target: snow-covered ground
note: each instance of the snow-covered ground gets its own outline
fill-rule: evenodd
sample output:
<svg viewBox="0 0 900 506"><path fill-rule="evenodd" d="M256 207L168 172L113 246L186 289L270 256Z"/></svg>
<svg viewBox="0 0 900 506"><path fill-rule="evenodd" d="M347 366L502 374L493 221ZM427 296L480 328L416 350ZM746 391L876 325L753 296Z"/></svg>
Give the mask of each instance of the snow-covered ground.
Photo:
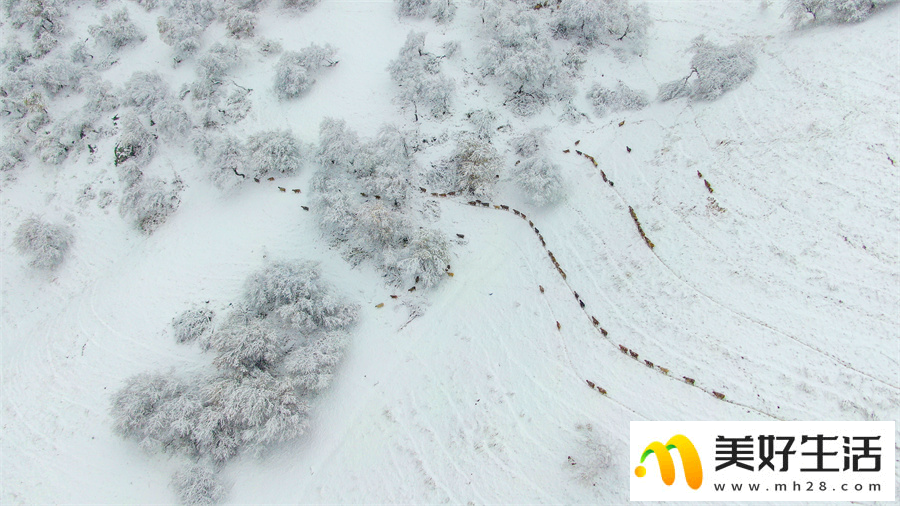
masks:
<svg viewBox="0 0 900 506"><path fill-rule="evenodd" d="M58 168L30 158L2 188L2 431L0 499L3 503L168 503L178 501L168 482L181 457L146 452L113 432L109 400L127 378L144 371L204 371L210 358L197 348L174 343L171 318L196 303L223 313L240 295L244 279L270 259L319 261L326 279L362 310L345 357L328 391L314 401L308 433L259 456L243 455L223 467L229 503L623 503L628 501L628 423L632 420L900 420L900 177L900 9L891 5L862 23L793 29L779 2L651 1L647 51L627 58L597 47L588 54L575 101L591 119L574 125L557 120L563 109L555 104L526 119L503 108L498 86L471 78L484 37L479 9L463 1L453 23L398 18L394 3L324 0L303 14L286 14L272 4L261 12L256 36L280 41L286 50L331 42L338 50L339 64L322 72L311 91L299 99L282 103L270 91L275 59L253 54L229 76L252 91L253 110L235 132L288 128L304 142L316 143L322 118L340 117L366 138L385 122L413 128L413 115L394 104L395 88L386 70L412 29L428 32L428 47L460 40L460 52L440 65L457 83L452 117L420 126L429 135L465 129L468 110L489 106L514 133L547 125L551 157L561 168L566 198L556 205L533 207L504 174L491 202L519 209L541 230L546 250L525 221L505 211L465 205L465 199L436 199L441 214L432 225L451 237L453 278L414 294L388 284L370 262L351 267L328 243L308 206L314 164L308 163L298 175L221 191L200 171L187 143L161 149L155 168L180 172L186 184L180 208L151 236L140 233L111 206L76 200L87 184L119 192L111 157L69 159ZM582 96L590 84L623 82L654 96L658 85L687 74L691 41L700 34L720 45L744 41L756 49L758 67L750 79L713 102L678 99L598 118ZM103 77L121 85L134 71L154 68L168 77L172 91L195 78L189 66L173 69L155 28L157 14L127 2L130 17L148 34L146 42L124 51ZM35 270L11 244L18 224L35 212L71 226L76 240L63 264L51 273ZM97 6L75 2L68 17L73 39L96 21ZM204 33L204 44L225 38L218 21ZM656 247L649 249L638 234L629 206ZM517 158L503 140L496 145L510 168ZM546 254L549 248L567 274L563 280ZM618 344L640 353L637 361L620 352ZM606 396L586 387L587 379L607 390ZM114 142L106 138L100 152L111 154ZM598 168L575 151L595 156ZM422 166L438 159L425 151Z"/></svg>

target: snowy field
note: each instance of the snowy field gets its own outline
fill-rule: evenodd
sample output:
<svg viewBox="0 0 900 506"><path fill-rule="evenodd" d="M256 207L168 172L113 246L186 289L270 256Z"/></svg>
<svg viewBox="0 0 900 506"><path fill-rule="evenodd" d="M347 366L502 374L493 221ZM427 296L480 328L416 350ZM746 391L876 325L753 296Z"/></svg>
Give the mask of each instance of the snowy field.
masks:
<svg viewBox="0 0 900 506"><path fill-rule="evenodd" d="M888 2L860 22L802 18L796 27L786 1L649 1L630 21L650 20L644 34L585 41L558 31L567 0L536 9L529 3L458 0L452 19L399 16L397 1L326 1L294 9L272 2L171 2L5 1L3 14L2 229L2 381L0 501L5 504L76 503L178 503L172 474L195 460L213 469L225 503L484 503L627 504L629 420L899 420L900 407L900 7ZM356 314L336 327L347 343L325 389L295 391L310 403L305 432L218 460L174 447L146 449L116 430L114 399L131 377L146 372L193 379L217 376L213 351L175 341L172 319L191 307L213 310L212 337L245 300L249 278L279 262L315 262L337 303ZM660 86L688 76L704 48L735 48L752 61L751 71L718 97L657 98ZM36 268L16 244L22 223L34 215L63 228L72 238L58 267ZM238 139L237 158L253 152L252 137L263 131L290 131L301 153L294 170L264 166L251 156L225 168L223 138ZM276 74L282 55L314 44L336 50L306 69L316 82L294 96L279 96ZM522 35L530 18L543 38L510 50L539 56L506 74L487 72L497 18L509 37ZM206 5L214 12L183 55L161 35L159 18L183 19L186 5ZM319 128L325 118L339 118L360 137L341 148L362 153L348 167L328 166ZM425 71L400 86L387 68L400 59L409 31L424 32ZM534 128L540 133L546 203L519 169L530 165L515 143ZM635 108L596 109L587 93L596 84L612 90L621 82L646 100ZM136 72L156 72L167 90L156 109L144 108L128 84ZM496 160L485 174L461 173L463 138ZM93 28L123 8L139 36L119 40ZM177 203L143 231L138 210L149 194ZM452 82L446 105L426 94L403 100L415 83ZM421 237L440 237L441 251L414 265L406 256ZM543 97L526 112L509 105L519 86ZM398 143L406 153L362 177L364 155L386 161ZM124 153L130 118L143 122L144 139ZM238 39L228 26L231 19L252 19L255 28ZM323 210L337 194L353 199L355 211ZM286 336L295 331L272 310L265 322ZM258 367L290 377L279 357ZM330 176L345 186L329 195L322 189ZM234 56L206 58L217 42ZM538 84L533 78L550 57L555 64ZM319 322L306 345L332 327ZM303 349L289 337L279 353ZM355 222L337 233L334 217ZM377 137L385 124L397 126L394 134ZM371 199L379 187L394 199Z"/></svg>

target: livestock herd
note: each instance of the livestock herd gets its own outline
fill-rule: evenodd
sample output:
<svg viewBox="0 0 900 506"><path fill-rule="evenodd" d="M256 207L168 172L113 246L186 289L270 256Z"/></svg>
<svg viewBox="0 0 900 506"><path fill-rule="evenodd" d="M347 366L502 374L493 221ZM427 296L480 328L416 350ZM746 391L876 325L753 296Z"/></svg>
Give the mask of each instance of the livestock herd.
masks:
<svg viewBox="0 0 900 506"><path fill-rule="evenodd" d="M564 282L568 285L566 273L552 251L547 248L546 240L532 220L528 219L526 214L505 204L494 204L477 199L465 202L470 206L491 209L512 213L527 223L547 253L550 260ZM599 320L593 315L587 313L586 304L574 289L573 294L580 307L590 319L591 323L601 334L605 338L609 339L607 330L600 326ZM628 209L640 235L649 248L653 249L655 245L646 235L633 208L629 205ZM451 198L464 193L463 191L431 192L423 187L418 187L420 192L434 198ZM717 399L724 400L726 395L717 391L710 391L696 385L693 378L682 376L685 383L711 393ZM670 370L645 359L643 362L645 366L666 376L670 376ZM639 354L619 343L618 347L621 352L639 362ZM599 167L595 157L576 149L576 153L590 161L594 167ZM607 391L590 380L585 380L589 387L606 396ZM604 182L613 188L614 184L601 168L600 173ZM449 277L455 276L448 264L445 270ZM714 192L708 181L704 179L705 186L710 193ZM562 330L561 322L555 321L558 332ZM418 288L414 285L406 291L412 293ZM545 290L542 285L538 285L540 293L544 294ZM279 192L287 192L286 188L278 187ZM384 307L384 303L379 303L374 307L379 308ZM301 189L292 189L295 194L301 193ZM458 238L463 239L465 234L457 233ZM381 195L371 195L376 199L381 199ZM391 294L391 299L396 299L400 296ZM301 206L306 212L310 209L306 206ZM267 181L274 181L275 177L269 177ZM563 153L569 153L571 149L565 149ZM702 175L698 170L697 175L702 179ZM260 183L259 178L254 178L255 182ZM364 197L370 197L365 193L360 194ZM576 147L581 141L575 141ZM416 277L416 284L420 280ZM629 154L632 149L628 148ZM623 122L618 125L622 126Z"/></svg>

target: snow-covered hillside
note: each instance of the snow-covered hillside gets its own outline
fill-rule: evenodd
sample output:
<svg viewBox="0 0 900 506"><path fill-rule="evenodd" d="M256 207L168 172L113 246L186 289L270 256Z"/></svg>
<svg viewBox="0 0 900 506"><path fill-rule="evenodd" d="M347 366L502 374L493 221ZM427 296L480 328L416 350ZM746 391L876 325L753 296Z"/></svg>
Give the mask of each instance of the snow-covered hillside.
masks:
<svg viewBox="0 0 900 506"><path fill-rule="evenodd" d="M889 1L859 23L808 17L796 27L786 1L694 1L604 2L627 7L630 35L580 39L562 22L568 2L432 2L424 17L398 16L398 3L412 10L423 2L273 2L30 0L4 3L0 275L2 282L0 502L7 503L175 503L180 499L170 482L175 471L198 458L183 451L148 451L116 431L112 401L131 377L145 372L194 379L217 374L213 351L176 342L171 320L189 308L211 308L216 329L246 304L247 279L277 262L317 262L323 281L342 304L359 308L342 358L324 392L309 396L308 427L302 436L214 464L228 503L627 503L629 472L628 433L631 420L899 420L900 393L900 8ZM34 216L72 236L57 267L21 250L22 224ZM728 87L704 91L700 63L724 71ZM319 132L325 118L344 120L347 134L329 145ZM691 74L681 97L661 101L658 90ZM626 106L602 92L621 86L636 92ZM520 148L536 128L537 155ZM416 47L411 30L426 34Z"/></svg>

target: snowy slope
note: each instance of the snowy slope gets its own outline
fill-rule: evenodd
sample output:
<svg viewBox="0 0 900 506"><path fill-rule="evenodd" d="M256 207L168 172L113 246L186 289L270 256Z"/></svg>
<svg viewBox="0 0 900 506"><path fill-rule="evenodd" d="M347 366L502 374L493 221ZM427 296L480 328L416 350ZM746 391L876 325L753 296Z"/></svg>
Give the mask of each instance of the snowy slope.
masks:
<svg viewBox="0 0 900 506"><path fill-rule="evenodd" d="M269 259L315 259L340 293L363 307L348 353L330 389L313 407L310 431L299 440L258 457L245 455L224 467L230 502L239 503L627 503L629 420L898 420L900 400L900 194L895 160L900 156L899 9L889 8L863 23L792 30L777 4L761 10L758 2L678 2L651 2L649 48L639 59L596 50L589 55L578 95L591 83L619 80L653 95L658 85L686 74L690 41L701 33L718 43L749 41L758 49L758 68L750 80L713 102L670 101L573 125L558 122L559 107L525 119L492 105L513 132L546 125L554 161L561 165L568 196L558 205L535 209L504 176L494 201L527 212L568 275L562 280L529 225L512 214L441 198L437 227L453 239L453 277L434 289L410 294L389 286L368 263L353 268L331 249L310 214L298 208L309 201L310 164L296 177L221 192L186 165L189 147L171 148L160 163L182 171L188 185L181 207L153 236L139 235L114 209L76 204L76 196L89 181L115 186L113 167L83 159L62 171L36 162L2 189L2 458L0 501L7 503L169 503L177 500L168 482L181 457L150 455L112 432L108 400L130 375L150 370L203 371L210 360L196 348L174 344L169 325L173 316L196 303L224 312L239 295L245 277ZM461 54L441 64L458 85L454 117L420 127L424 133L452 132L466 126L462 112L500 102L496 85L478 86L470 76L483 35L478 11L466 3L449 26L397 18L392 2L324 1L305 14L287 16L273 6L263 11L257 32L290 48L328 42L339 48L340 64L323 72L314 88L300 100L283 104L270 93L273 60L252 56L233 76L255 92L247 132L288 127L305 142L315 142L322 117L341 117L366 137L387 121L409 126L413 119L393 103L394 88L385 69L412 29L428 31L428 46L459 39ZM35 272L12 246L12 231L33 211L73 225L77 241L61 269L52 274ZM170 76L173 90L195 76L164 64L167 49L155 35L155 16L128 3L130 14L150 36L134 53L149 56L113 67L107 77L122 82L135 70L149 64ZM631 205L655 248L645 246L629 213ZM71 17L87 21L97 9L87 4ZM504 143L497 143L509 167L517 160ZM215 23L204 36L207 43L225 32ZM574 153L575 148L597 157L599 168ZM275 185L303 189L300 195L277 193ZM620 344L641 354L638 362L619 352ZM607 397L586 387L585 379L604 387ZM422 305L424 313L411 319L408 304ZM421 164L433 163L438 154L425 153ZM596 316L607 338L590 322ZM601 168L615 186L602 183Z"/></svg>

